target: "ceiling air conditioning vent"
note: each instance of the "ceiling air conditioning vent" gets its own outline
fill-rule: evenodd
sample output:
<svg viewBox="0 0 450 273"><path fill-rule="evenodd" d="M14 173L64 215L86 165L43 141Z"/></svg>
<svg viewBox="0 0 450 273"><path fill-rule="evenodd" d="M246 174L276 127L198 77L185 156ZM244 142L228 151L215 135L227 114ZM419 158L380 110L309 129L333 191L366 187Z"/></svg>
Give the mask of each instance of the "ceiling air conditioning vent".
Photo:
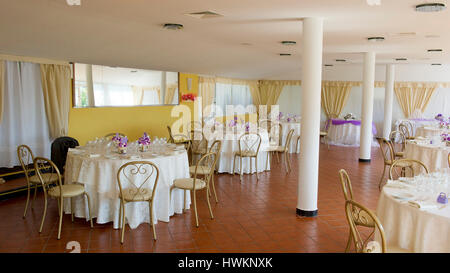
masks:
<svg viewBox="0 0 450 273"><path fill-rule="evenodd" d="M207 19L212 18L223 17L223 15L217 13L212 11L204 11L200 12L196 12L184 14L187 16L190 16L199 19Z"/></svg>

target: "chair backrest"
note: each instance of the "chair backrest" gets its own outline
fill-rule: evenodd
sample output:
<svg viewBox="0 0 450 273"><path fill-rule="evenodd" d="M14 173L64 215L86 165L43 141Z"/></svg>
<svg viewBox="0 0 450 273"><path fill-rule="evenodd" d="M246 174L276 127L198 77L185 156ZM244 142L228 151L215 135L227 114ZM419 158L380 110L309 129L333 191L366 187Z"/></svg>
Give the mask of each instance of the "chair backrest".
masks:
<svg viewBox="0 0 450 273"><path fill-rule="evenodd" d="M262 119L258 121L258 127L264 129L268 131L270 131L272 121L269 119Z"/></svg>
<svg viewBox="0 0 450 273"><path fill-rule="evenodd" d="M394 151L392 145L390 141L383 138L377 138L380 148L384 161L391 161L395 160L395 156Z"/></svg>
<svg viewBox="0 0 450 273"><path fill-rule="evenodd" d="M387 251L385 235L383 227L378 219L375 214L364 206L352 200L347 200L345 204L345 208L346 218L349 225L351 234L355 247L356 253L367 253L380 252L384 253ZM369 241L376 231L378 231L380 236L379 237L381 240L381 249L377 251L373 249L368 248ZM358 228L360 226L369 226L367 225L363 225L361 223L366 224L373 223L373 230L366 238L364 235Z"/></svg>
<svg viewBox="0 0 450 273"><path fill-rule="evenodd" d="M63 185L61 175L59 170L57 166L54 162L49 159L42 157L36 157L34 160L34 167L41 183L44 188L44 185L50 185L52 180L53 181L57 181L56 186L61 188L60 189L60 197L62 197L62 193L61 186Z"/></svg>
<svg viewBox="0 0 450 273"><path fill-rule="evenodd" d="M171 127L169 126L167 126L168 131L169 135L169 142L171 143L175 143L175 140L172 134Z"/></svg>
<svg viewBox="0 0 450 273"><path fill-rule="evenodd" d="M448 155L448 163L450 169L450 152Z"/></svg>
<svg viewBox="0 0 450 273"><path fill-rule="evenodd" d="M270 124L270 130L268 131L269 135L269 142L271 143L275 142L277 146L282 146L282 129L283 127L281 123L279 122L275 122Z"/></svg>
<svg viewBox="0 0 450 273"><path fill-rule="evenodd" d="M294 133L294 129L292 129L288 132L288 136L287 134L285 145L284 148L284 152L288 152L290 147L291 140Z"/></svg>
<svg viewBox="0 0 450 273"><path fill-rule="evenodd" d="M215 140L210 147L208 151L208 153L215 153L216 155L216 159L215 157L216 163L215 162L214 167L216 166L218 159L219 161L222 144L222 141L218 140Z"/></svg>
<svg viewBox="0 0 450 273"><path fill-rule="evenodd" d="M51 160L56 164L62 175L64 172L64 168L66 161L69 148L74 148L78 146L79 146L79 142L75 139L71 137L63 136L65 137L59 137L55 139L52 143L51 148Z"/></svg>
<svg viewBox="0 0 450 273"><path fill-rule="evenodd" d="M399 131L400 131L408 138L413 136L413 126L411 122L407 121L402 121L399 126Z"/></svg>
<svg viewBox="0 0 450 273"><path fill-rule="evenodd" d="M422 162L418 160L412 159L400 159L394 161L389 170L389 179L394 180L392 179L397 179L400 177L413 177L419 174L423 171L426 173L429 173L427 166Z"/></svg>
<svg viewBox="0 0 450 273"><path fill-rule="evenodd" d="M205 137L202 131L194 131L192 132L191 141L191 151L194 152L207 151L208 149L208 141Z"/></svg>
<svg viewBox="0 0 450 273"><path fill-rule="evenodd" d="M339 174L342 188L345 200L353 200L353 193L352 188L351 181L346 170L342 169L340 171L339 169Z"/></svg>
<svg viewBox="0 0 450 273"><path fill-rule="evenodd" d="M256 153L256 155L258 154L261 143L261 137L259 134L255 133L246 133L242 135L241 135L239 139L239 151L242 155L243 150L247 152L250 151Z"/></svg>
<svg viewBox="0 0 450 273"><path fill-rule="evenodd" d="M125 164L120 167L117 173L117 178L120 194L123 199L125 190L129 196L131 194L133 201L137 195L147 196L151 193L151 197L154 198L159 178L159 170L157 166L153 163L149 161L132 161Z"/></svg>
<svg viewBox="0 0 450 273"><path fill-rule="evenodd" d="M400 143L401 147L401 150L399 151L404 151L406 146L406 137L404 133L400 131L391 131L391 132L389 135L389 140L390 140L395 152L395 143Z"/></svg>
<svg viewBox="0 0 450 273"><path fill-rule="evenodd" d="M28 180L31 175L30 173L34 167L33 165L34 163L34 156L30 147L26 145L19 145L17 148L17 152L18 158L26 177L28 183Z"/></svg>
<svg viewBox="0 0 450 273"><path fill-rule="evenodd" d="M210 170L210 173L205 175L203 174L200 175L204 176L204 180L207 184L208 187L209 183L209 182L215 170L214 166L216 165L218 157L215 152L208 152L200 158L200 159L195 166L195 168L193 178L193 185L195 185L195 181L197 178L197 171L200 165L201 166L208 166Z"/></svg>
<svg viewBox="0 0 450 273"><path fill-rule="evenodd" d="M109 140L113 137L117 135L120 137L125 137L126 135L122 133L108 133L110 134L106 134L104 137L109 139Z"/></svg>

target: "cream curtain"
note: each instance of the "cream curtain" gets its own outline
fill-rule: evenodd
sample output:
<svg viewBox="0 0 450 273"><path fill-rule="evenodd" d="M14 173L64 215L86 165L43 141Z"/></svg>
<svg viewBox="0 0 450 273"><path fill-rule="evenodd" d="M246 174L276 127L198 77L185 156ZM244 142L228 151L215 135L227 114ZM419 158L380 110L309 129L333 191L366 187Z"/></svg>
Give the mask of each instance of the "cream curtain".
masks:
<svg viewBox="0 0 450 273"><path fill-rule="evenodd" d="M172 104L173 99L175 94L175 92L178 86L177 84L171 84L166 87L166 91L164 99L164 104Z"/></svg>
<svg viewBox="0 0 450 273"><path fill-rule="evenodd" d="M4 92L5 86L5 68L4 61L0 60L0 123L2 122L3 114Z"/></svg>
<svg viewBox="0 0 450 273"><path fill-rule="evenodd" d="M215 78L213 78L199 77L199 94L202 98L202 110L203 116L207 117L211 114L212 107L206 107L213 104L215 95L215 86L216 82Z"/></svg>
<svg viewBox="0 0 450 273"><path fill-rule="evenodd" d="M67 135L68 129L68 124L71 90L71 69L69 65L41 64L40 66L42 85L45 107L48 121L50 136L54 138Z"/></svg>
<svg viewBox="0 0 450 273"><path fill-rule="evenodd" d="M322 82L322 96L321 103L327 118L338 118L346 104L349 95L352 87L355 85L350 82L333 82L327 81L329 82Z"/></svg>
<svg viewBox="0 0 450 273"><path fill-rule="evenodd" d="M423 114L429 102L431 97L436 89L437 85L432 83L396 83L394 86L394 90L399 104L405 116L405 117L409 118L418 108Z"/></svg>
<svg viewBox="0 0 450 273"><path fill-rule="evenodd" d="M267 80L261 80L259 82L260 100L260 104L263 105L267 105L267 110L269 114L271 110L271 105L276 105L283 88L286 84L289 84L285 81Z"/></svg>
<svg viewBox="0 0 450 273"><path fill-rule="evenodd" d="M132 86L133 96L133 101L134 105L142 105L144 96L143 88L138 86Z"/></svg>

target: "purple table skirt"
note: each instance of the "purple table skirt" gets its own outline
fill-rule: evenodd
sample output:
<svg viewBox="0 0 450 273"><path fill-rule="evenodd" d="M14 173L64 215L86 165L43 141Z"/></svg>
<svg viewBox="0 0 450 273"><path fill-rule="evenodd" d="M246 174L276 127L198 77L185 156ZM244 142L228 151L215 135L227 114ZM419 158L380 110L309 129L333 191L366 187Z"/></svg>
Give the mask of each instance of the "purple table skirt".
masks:
<svg viewBox="0 0 450 273"><path fill-rule="evenodd" d="M326 129L327 131L330 124L330 120L332 125L342 125L350 123L356 126L361 126L361 120L351 120L333 119L328 119L325 126L325 131ZM376 135L377 133L376 127L374 123L372 123L372 131L373 135Z"/></svg>

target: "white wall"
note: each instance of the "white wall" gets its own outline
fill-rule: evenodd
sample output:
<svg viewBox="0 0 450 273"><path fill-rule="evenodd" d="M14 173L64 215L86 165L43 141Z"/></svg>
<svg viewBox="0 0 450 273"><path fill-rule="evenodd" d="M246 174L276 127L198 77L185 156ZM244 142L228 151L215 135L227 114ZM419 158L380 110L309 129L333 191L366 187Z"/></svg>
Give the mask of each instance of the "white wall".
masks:
<svg viewBox="0 0 450 273"><path fill-rule="evenodd" d="M437 66L425 65L396 65L395 81L446 82L450 82L450 65ZM350 64L346 65L336 65L332 67L324 67L323 74L323 80L338 81L362 81L362 65L357 65ZM424 114L425 117L433 118L438 112L450 117L450 88L438 88L433 95L427 108ZM279 98L278 103L282 112L300 114L301 96L302 90L300 86L285 86ZM378 135L382 134L384 114L384 88L375 88L374 93L374 111L373 120L377 128ZM343 110L342 116L348 113L352 113L359 119L361 115L362 87L353 87L347 103ZM404 117L403 113L399 106L395 95L394 94L393 115L393 122ZM385 81L385 65L376 65L375 81ZM321 121L323 126L326 120L324 112L322 111Z"/></svg>

